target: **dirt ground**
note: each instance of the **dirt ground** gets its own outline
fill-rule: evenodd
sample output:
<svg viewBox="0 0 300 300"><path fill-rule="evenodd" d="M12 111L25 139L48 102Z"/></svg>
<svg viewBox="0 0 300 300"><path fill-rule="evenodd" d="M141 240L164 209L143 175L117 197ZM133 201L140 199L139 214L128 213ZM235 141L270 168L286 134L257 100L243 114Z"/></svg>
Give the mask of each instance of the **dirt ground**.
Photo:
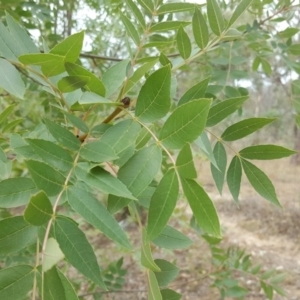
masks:
<svg viewBox="0 0 300 300"><path fill-rule="evenodd" d="M219 195L211 177L208 163L204 162L199 165L199 180L214 201L219 215L223 231L223 247L237 246L245 249L251 256L251 262L260 263L267 269L274 268L287 274L283 285L287 293L287 298L275 294L274 299L300 300L300 186L299 182L300 174L300 166L296 166L290 163L290 159L283 159L274 161L255 161L254 163L264 171L272 181L276 189L277 194L283 208L279 208L259 196L250 185L243 174L239 208L234 202L226 186L221 197ZM186 225L189 221L191 213L186 204L185 200L181 199L172 222L176 223L176 228L183 228L183 232L196 242L188 249L172 252L164 250L160 252L153 251L155 258L164 258L176 264L181 270L177 279L171 283L170 287L183 295L182 300L220 300L219 292L215 289L210 288L212 281L209 276L210 256L207 245L197 234ZM138 247L133 256L129 255L124 255L124 265L128 271L122 293L111 293L104 295L103 299L134 299L138 300L147 299L145 272L138 266L139 252ZM267 299L258 286L247 280L246 284L251 285L251 292L243 299L250 300L258 300ZM119 258L114 255L120 255L117 249L113 249L111 243L104 244L102 239L100 255L107 255L107 261ZM128 225L127 232L129 231L133 242L139 244L139 236L135 225ZM84 299L93 299L86 296Z"/></svg>

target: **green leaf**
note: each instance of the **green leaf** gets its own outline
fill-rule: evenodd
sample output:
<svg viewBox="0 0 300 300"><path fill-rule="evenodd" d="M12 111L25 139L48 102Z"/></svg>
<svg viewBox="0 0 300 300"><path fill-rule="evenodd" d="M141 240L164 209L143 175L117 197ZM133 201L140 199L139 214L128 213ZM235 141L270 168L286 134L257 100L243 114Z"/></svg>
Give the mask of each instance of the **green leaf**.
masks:
<svg viewBox="0 0 300 300"><path fill-rule="evenodd" d="M26 162L26 166L27 166L32 178L34 182L38 188L45 191L48 196L54 196L58 194L62 189L64 185L65 180L64 176L49 165L45 164L45 163L33 160L27 160Z"/></svg>
<svg viewBox="0 0 300 300"><path fill-rule="evenodd" d="M87 84L89 82L90 78L86 76L76 75L72 76L66 76L59 80L57 84L59 90L63 93L68 93L81 88Z"/></svg>
<svg viewBox="0 0 300 300"><path fill-rule="evenodd" d="M181 294L179 294L176 292L170 289L163 289L161 290L162 300L180 300L181 298Z"/></svg>
<svg viewBox="0 0 300 300"><path fill-rule="evenodd" d="M88 278L101 287L105 289L106 288L101 277L100 269L98 265L96 256L84 233L80 230L74 221L65 217L58 216L55 220L54 227L55 236L59 245L67 260L79 271Z"/></svg>
<svg viewBox="0 0 300 300"><path fill-rule="evenodd" d="M154 11L154 5L152 1L153 0L137 0L137 1L146 11L152 15L152 14Z"/></svg>
<svg viewBox="0 0 300 300"><path fill-rule="evenodd" d="M78 99L78 103L82 105L93 104L106 104L115 105L119 105L120 103L113 102L110 100L95 93L87 91L86 91L84 92L83 92L79 100Z"/></svg>
<svg viewBox="0 0 300 300"><path fill-rule="evenodd" d="M26 142L31 146L35 153L43 159L43 161L52 166L64 172L69 172L73 165L73 160L70 154L62 148L54 143L46 140L38 139L26 139Z"/></svg>
<svg viewBox="0 0 300 300"><path fill-rule="evenodd" d="M103 143L105 143L111 147L116 154L117 155L123 151L130 146L134 144L138 134L139 133L141 129L139 124L133 120L124 120L109 128L103 135L100 140Z"/></svg>
<svg viewBox="0 0 300 300"><path fill-rule="evenodd" d="M175 13L180 12L187 11L191 10L195 8L195 4L191 3L184 3L176 2L174 3L165 3L160 6L157 11L157 15L165 14L170 13Z"/></svg>
<svg viewBox="0 0 300 300"><path fill-rule="evenodd" d="M299 32L299 28L297 28L289 27L282 31L279 31L278 34L281 38L286 38L288 39L295 35Z"/></svg>
<svg viewBox="0 0 300 300"><path fill-rule="evenodd" d="M85 159L89 161L101 163L102 162L111 161L118 158L115 153L113 149L110 145L105 143L100 140L96 141L95 141L87 143L81 148L80 152L80 156Z"/></svg>
<svg viewBox="0 0 300 300"><path fill-rule="evenodd" d="M6 19L10 34L15 40L19 47L20 51L20 53L37 53L40 51L37 47L33 42L29 36L27 32L20 24L16 22L12 16L6 12Z"/></svg>
<svg viewBox="0 0 300 300"><path fill-rule="evenodd" d="M89 132L89 128L85 123L84 121L83 121L78 117L72 114L70 114L64 111L63 113L72 124L83 132L85 133Z"/></svg>
<svg viewBox="0 0 300 300"><path fill-rule="evenodd" d="M120 16L123 23L126 29L127 34L130 36L136 45L137 46L141 45L140 44L140 41L139 34L136 29L135 26L130 19L127 18L124 14L120 13Z"/></svg>
<svg viewBox="0 0 300 300"><path fill-rule="evenodd" d="M67 300L79 300L79 299L76 292L75 292L74 288L70 282L65 276L58 268L57 270L58 274L60 278L64 288L66 297Z"/></svg>
<svg viewBox="0 0 300 300"><path fill-rule="evenodd" d="M51 237L47 239L47 241L46 246L44 254L44 259L42 265L44 273L45 272L49 270L55 265L59 262L64 258L64 255L59 247L59 246L56 240L52 237Z"/></svg>
<svg viewBox="0 0 300 300"><path fill-rule="evenodd" d="M65 63L65 68L69 75L74 76L80 76L89 77L89 80L85 86L85 90L86 89L91 92L95 93L101 96L105 96L105 88L102 82L96 75L89 71L79 65L68 62Z"/></svg>
<svg viewBox="0 0 300 300"><path fill-rule="evenodd" d="M7 91L9 93L21 99L23 99L25 91L25 86L23 81L21 78L20 74L16 69L14 66L4 59L0 58L0 87Z"/></svg>
<svg viewBox="0 0 300 300"><path fill-rule="evenodd" d="M39 53L37 54L25 54L20 56L19 59L20 62L26 65L36 65L41 66L43 74L47 77L55 76L64 72L64 56L61 56L49 53Z"/></svg>
<svg viewBox="0 0 300 300"><path fill-rule="evenodd" d="M147 79L145 83L142 87L138 96L136 105L135 114L142 122L153 122L162 118L168 113L171 106L170 92L171 82L171 70L169 65L161 68L150 75Z"/></svg>
<svg viewBox="0 0 300 300"><path fill-rule="evenodd" d="M146 30L146 25L145 20L140 10L132 0L126 0L126 2L129 7L136 18L144 30L145 28Z"/></svg>
<svg viewBox="0 0 300 300"><path fill-rule="evenodd" d="M207 0L207 11L208 19L211 29L217 36L221 36L221 35L225 28L225 24L222 11L221 10L216 0Z"/></svg>
<svg viewBox="0 0 300 300"><path fill-rule="evenodd" d="M222 192L225 176L226 169L227 163L227 158L226 151L222 143L221 142L217 142L214 148L213 152L218 168L218 170L211 162L211 171L215 182L217 187L220 194L222 194Z"/></svg>
<svg viewBox="0 0 300 300"><path fill-rule="evenodd" d="M196 44L197 44L200 49L204 49L207 45L209 40L209 36L208 27L206 23L206 21L201 12L198 8L195 8L195 11L193 16L192 23L193 32Z"/></svg>
<svg viewBox="0 0 300 300"><path fill-rule="evenodd" d="M179 28L180 26L184 27L190 24L190 22L182 21L162 21L164 22L157 23L151 26L149 30L149 32L155 32L164 31L175 30Z"/></svg>
<svg viewBox="0 0 300 300"><path fill-rule="evenodd" d="M207 77L186 91L182 97L180 99L178 103L178 106L192 100L199 99L204 97L207 86L210 79L210 77Z"/></svg>
<svg viewBox="0 0 300 300"><path fill-rule="evenodd" d="M15 120L10 122L2 129L2 133L3 133L10 130L15 127L20 123L24 121L24 119L17 119Z"/></svg>
<svg viewBox="0 0 300 300"><path fill-rule="evenodd" d="M232 141L240 139L258 130L266 125L271 123L275 121L277 119L273 118L250 118L238 122L230 126L225 130L221 136L221 138L225 141Z"/></svg>
<svg viewBox="0 0 300 300"><path fill-rule="evenodd" d="M148 300L162 300L162 295L161 295L157 280L154 274L151 270L149 270L147 271L148 283Z"/></svg>
<svg viewBox="0 0 300 300"><path fill-rule="evenodd" d="M274 299L273 298L273 287L270 285L261 280L260 283L261 286L264 292L268 298L270 300Z"/></svg>
<svg viewBox="0 0 300 300"><path fill-rule="evenodd" d="M130 60L128 59L117 63L105 72L102 79L104 85L106 89L106 97L110 97L121 85L125 79L127 75L127 70Z"/></svg>
<svg viewBox="0 0 300 300"><path fill-rule="evenodd" d="M26 208L24 212L24 219L29 223L34 226L41 226L43 225L51 219L53 212L52 206L50 201L46 194L42 191L41 191L36 194L32 196L29 203Z"/></svg>
<svg viewBox="0 0 300 300"><path fill-rule="evenodd" d="M64 300L68 300L66 297L63 284L62 284L60 276L58 274L56 267L53 267L53 268L44 273L43 292L44 292L43 299L44 300L52 300L57 299Z"/></svg>
<svg viewBox="0 0 300 300"><path fill-rule="evenodd" d="M191 43L189 38L187 34L184 30L182 26L180 26L178 30L176 38L177 42L177 46L180 54L183 59L186 59L190 57L191 53Z"/></svg>
<svg viewBox="0 0 300 300"><path fill-rule="evenodd" d="M161 287L165 287L166 286L174 280L177 276L179 272L179 268L177 267L173 264L163 259L156 259L155 262L157 264L161 271L159 272L154 272L155 275L159 286Z"/></svg>
<svg viewBox="0 0 300 300"><path fill-rule="evenodd" d="M297 153L297 151L294 151L280 146L274 145L258 145L254 146L250 146L243 149L238 153L244 158L250 159L265 160L278 159L292 155Z"/></svg>
<svg viewBox="0 0 300 300"><path fill-rule="evenodd" d="M16 62L18 61L17 57L21 54L20 50L15 39L12 37L10 33L4 25L0 21L0 52L3 57L9 60Z"/></svg>
<svg viewBox="0 0 300 300"><path fill-rule="evenodd" d="M183 249L187 248L194 243L193 242L190 238L189 238L172 227L167 225L162 231L160 235L157 238L152 241L155 245L159 247L173 250L178 249Z"/></svg>
<svg viewBox="0 0 300 300"><path fill-rule="evenodd" d="M19 265L0 270L0 299L11 300L22 300L26 298L28 292L32 289L34 276L34 267L27 265Z"/></svg>
<svg viewBox="0 0 300 300"><path fill-rule="evenodd" d="M253 0L243 0L239 2L234 11L227 25L227 29L231 27L239 18L247 9L250 5L252 1Z"/></svg>
<svg viewBox="0 0 300 300"><path fill-rule="evenodd" d="M122 197L126 197L130 199L137 200L131 193L125 185L117 178L113 176L108 172L99 166L96 167L90 170L87 168L88 164L84 163L79 163L76 167L75 172L77 177L89 185L98 189L104 192L104 193L111 194Z"/></svg>
<svg viewBox="0 0 300 300"><path fill-rule="evenodd" d="M71 150L79 150L79 149L81 145L80 141L75 137L75 135L70 132L70 131L54 122L46 118L45 123L45 124L53 137L60 143L67 148Z"/></svg>
<svg viewBox="0 0 300 300"><path fill-rule="evenodd" d="M244 102L248 99L248 96L240 96L242 97L231 98L218 103L214 105L210 108L207 120L206 126L210 127L215 125L233 113L241 107Z"/></svg>
<svg viewBox="0 0 300 300"><path fill-rule="evenodd" d="M212 201L204 190L196 181L189 179L181 178L182 186L186 197L188 201L193 212L195 218L199 226L206 232L216 237L220 237L221 233L219 219L216 210Z"/></svg>
<svg viewBox="0 0 300 300"><path fill-rule="evenodd" d="M272 74L272 68L269 62L265 59L261 58L261 63L263 71L269 76Z"/></svg>
<svg viewBox="0 0 300 300"><path fill-rule="evenodd" d="M179 149L183 147L186 143L193 142L202 132L205 127L207 117L211 101L212 100L206 99L197 99L188 102L176 108L172 113L163 126L160 132L160 139L164 146L173 149Z"/></svg>
<svg viewBox="0 0 300 300"><path fill-rule="evenodd" d="M30 196L37 191L36 187L33 181L28 178L21 177L19 178L9 178L4 180L0 182L0 208L8 208L17 207L28 203Z"/></svg>
<svg viewBox="0 0 300 300"><path fill-rule="evenodd" d="M298 44L294 44L289 47L289 50L291 54L296 55L300 55L300 43Z"/></svg>
<svg viewBox="0 0 300 300"><path fill-rule="evenodd" d="M232 195L235 201L238 202L238 200L240 189L242 174L242 168L240 160L238 156L234 156L231 162L227 171L227 184Z"/></svg>
<svg viewBox="0 0 300 300"><path fill-rule="evenodd" d="M186 144L179 153L177 158L176 161L176 167L178 172L181 177L188 178L192 179L197 177L197 173L194 165L192 152L189 144Z"/></svg>
<svg viewBox="0 0 300 300"><path fill-rule="evenodd" d="M251 163L243 159L242 158L242 163L243 169L250 183L253 187L260 195L274 204L278 206L281 206L277 197L274 186L266 174L257 167Z"/></svg>
<svg viewBox="0 0 300 300"><path fill-rule="evenodd" d="M146 268L153 271L160 271L160 269L156 264L153 259L151 251L149 242L147 240L147 235L145 229L143 229L142 240L141 259L141 264Z"/></svg>
<svg viewBox="0 0 300 300"><path fill-rule="evenodd" d="M206 132L204 131L201 135L195 142L195 144L199 147L202 152L216 168L218 168L212 149L210 140Z"/></svg>
<svg viewBox="0 0 300 300"><path fill-rule="evenodd" d="M6 120L6 119L12 112L14 110L15 104L13 104L8 106L1 112L0 117L0 124Z"/></svg>
<svg viewBox="0 0 300 300"><path fill-rule="evenodd" d="M157 145L153 144L149 146L144 148L143 148L135 153L119 170L118 175L118 179L122 181L132 194L138 199L141 194L146 189L160 169L161 165L162 157L161 149ZM108 210L112 213L114 213L128 204L131 200L118 197L109 196L108 201Z"/></svg>
<svg viewBox="0 0 300 300"><path fill-rule="evenodd" d="M11 217L0 220L0 256L10 255L21 250L26 247L32 244L36 241L37 236L37 232L36 228L27 223L22 216L18 216L14 217Z"/></svg>
<svg viewBox="0 0 300 300"><path fill-rule="evenodd" d="M128 80L126 85L125 86L124 90L124 94L128 93L139 81L156 63L157 61L157 59L147 62L137 69L134 73Z"/></svg>
<svg viewBox="0 0 300 300"><path fill-rule="evenodd" d="M88 192L75 186L72 186L67 189L66 193L68 201L72 208L83 217L86 221L94 226L102 232L109 238L126 248L131 248L131 247L125 233L124 232L118 223L113 217L106 209L101 202L100 202L95 198Z"/></svg>
<svg viewBox="0 0 300 300"><path fill-rule="evenodd" d="M63 56L64 58L64 62L70 62L75 63L75 61L79 58L80 52L82 48L84 36L84 31L80 31L82 32L79 32L69 36L61 42L56 45L50 50L50 54L54 54L56 55Z"/></svg>
<svg viewBox="0 0 300 300"><path fill-rule="evenodd" d="M151 199L149 210L147 228L147 236L148 240L152 240L158 236L161 232L167 223L169 219L172 214L177 202L179 190L179 185L177 175L174 169L171 169L165 174L159 183Z"/></svg>

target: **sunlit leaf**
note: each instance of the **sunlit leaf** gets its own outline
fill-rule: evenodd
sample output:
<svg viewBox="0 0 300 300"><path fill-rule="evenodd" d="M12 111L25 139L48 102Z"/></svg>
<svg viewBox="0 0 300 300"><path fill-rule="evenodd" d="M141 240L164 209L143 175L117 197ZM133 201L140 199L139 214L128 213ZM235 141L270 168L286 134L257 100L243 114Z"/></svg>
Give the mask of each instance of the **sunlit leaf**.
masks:
<svg viewBox="0 0 300 300"><path fill-rule="evenodd" d="M139 34L136 29L134 24L132 22L128 17L121 13L120 16L123 23L126 29L127 34L130 36L136 45L137 46L141 45L140 44L140 41Z"/></svg>
<svg viewBox="0 0 300 300"><path fill-rule="evenodd" d="M43 269L44 273L45 272L49 270L60 261L64 258L64 255L59 247L59 246L56 240L53 237L49 237L47 241L45 250L44 254L43 265L42 263Z"/></svg>
<svg viewBox="0 0 300 300"><path fill-rule="evenodd" d="M77 75L73 75L71 76L66 76L59 80L57 84L59 90L63 93L68 93L81 88L86 85L89 81L91 79L87 76Z"/></svg>
<svg viewBox="0 0 300 300"><path fill-rule="evenodd" d="M178 107L174 110L161 129L159 137L164 146L173 149L179 149L183 147L186 143L193 142L202 132L205 126L208 113L211 102L209 99L197 99L188 102Z"/></svg>
<svg viewBox="0 0 300 300"><path fill-rule="evenodd" d="M135 114L141 121L146 122L152 122L157 120L165 116L168 112L170 108L171 104L170 94L171 78L171 73L170 66L165 66L156 71L150 75L147 79L145 83L142 87L138 96L136 105Z"/></svg>
<svg viewBox="0 0 300 300"><path fill-rule="evenodd" d="M193 32L195 39L196 44L197 44L200 49L204 49L207 45L209 40L208 25L207 27L206 21L201 12L198 8L195 8L195 10L192 21Z"/></svg>
<svg viewBox="0 0 300 300"><path fill-rule="evenodd" d="M148 283L148 300L162 300L162 298L158 284L157 280L154 274L151 270L150 270L147 271Z"/></svg>
<svg viewBox="0 0 300 300"><path fill-rule="evenodd" d="M184 30L182 26L180 26L178 30L176 38L177 42L177 46L180 54L183 59L186 59L190 57L192 48L191 47L191 43L189 38L187 34Z"/></svg>
<svg viewBox="0 0 300 300"><path fill-rule="evenodd" d="M250 5L252 1L253 0L243 0L239 2L234 11L227 25L227 28L230 28L240 17L247 9Z"/></svg>
<svg viewBox="0 0 300 300"><path fill-rule="evenodd" d="M181 177L190 178L195 178L197 177L197 173L194 165L192 152L189 144L186 144L180 151L176 160L176 166L177 170Z"/></svg>
<svg viewBox="0 0 300 300"><path fill-rule="evenodd" d="M185 27L186 26L190 24L190 22L182 21L165 21L163 22L157 23L151 26L149 30L151 32L167 31L172 30L178 29L181 26Z"/></svg>
<svg viewBox="0 0 300 300"><path fill-rule="evenodd" d="M126 0L127 5L128 5L132 12L135 16L138 21L143 28L144 30L146 27L146 25L144 17L142 14L140 10L132 0Z"/></svg>
<svg viewBox="0 0 300 300"><path fill-rule="evenodd" d="M165 3L160 6L157 11L157 13L158 15L170 13L175 13L179 12L188 11L194 9L195 5L196 4L191 3L187 3L175 2L173 3Z"/></svg>
<svg viewBox="0 0 300 300"><path fill-rule="evenodd" d="M220 36L225 28L225 24L222 11L221 10L218 4L217 0L207 0L207 10L208 20L212 31L218 36Z"/></svg>

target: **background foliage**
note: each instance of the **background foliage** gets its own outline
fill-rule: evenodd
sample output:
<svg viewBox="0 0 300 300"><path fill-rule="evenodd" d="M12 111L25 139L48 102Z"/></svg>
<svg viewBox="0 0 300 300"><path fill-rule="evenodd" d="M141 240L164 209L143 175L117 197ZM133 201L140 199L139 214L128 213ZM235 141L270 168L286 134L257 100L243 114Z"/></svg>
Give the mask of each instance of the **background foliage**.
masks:
<svg viewBox="0 0 300 300"><path fill-rule="evenodd" d="M0 274L0 297L6 299L78 299L82 286L96 298L104 292L122 289L126 270L122 268L123 260L116 257L105 269L85 233L85 227L91 226L117 244L123 254L138 255L148 281L148 299L180 299L181 295L168 287L180 271L175 264L161 258L154 259L159 248L178 249L189 247L192 241L181 232L168 224L179 200L185 198L193 214L191 225L211 246L214 286L219 289L221 297L243 298L248 291L235 277L236 271L255 278L268 298L272 300L274 292L285 295L281 285L284 276L274 270L263 271L259 265L252 265L249 255L239 249L223 249L219 247L222 233L218 215L213 202L197 178L197 163L200 151L211 164L211 173L220 195L226 182L234 200L238 203L242 173L258 194L275 205L281 206L274 187L266 174L254 164L252 160L271 160L291 156L296 152L272 143L275 138L287 143L285 136L298 135L297 126L288 134L279 131L283 123L291 127L299 121L299 52L298 5L292 1L224 1L209 0L205 4L177 3L147 0L104 1L100 7L97 1L33 2L1 1L0 48L1 126L0 173L1 240L0 253L4 258ZM140 235L139 243L134 243L113 215L124 209L128 210ZM263 145L253 138L244 142L239 140L272 123ZM79 284L69 272L71 265L86 278ZM84 20L80 17L85 9L92 18ZM274 103L273 94L280 93L282 100ZM248 104L249 92L247 86L256 104Z"/></svg>

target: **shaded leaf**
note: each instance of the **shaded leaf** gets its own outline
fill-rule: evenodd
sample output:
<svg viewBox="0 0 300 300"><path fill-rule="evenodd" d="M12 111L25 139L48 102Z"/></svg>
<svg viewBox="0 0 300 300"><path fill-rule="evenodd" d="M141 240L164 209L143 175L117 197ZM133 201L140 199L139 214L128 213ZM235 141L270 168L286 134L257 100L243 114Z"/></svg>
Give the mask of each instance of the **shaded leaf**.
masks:
<svg viewBox="0 0 300 300"><path fill-rule="evenodd" d="M43 292L44 292L43 299L44 300L55 300L53 299L67 300L62 282L60 277L58 274L56 267L53 267L53 268L44 273Z"/></svg>
<svg viewBox="0 0 300 300"><path fill-rule="evenodd" d="M89 71L79 65L73 63L67 62L65 64L66 71L67 71L69 75L76 76L76 75L81 76L87 77L90 79L89 80L85 86L85 90L86 89L91 92L95 93L101 96L105 96L105 88L102 82L96 75Z"/></svg>
<svg viewBox="0 0 300 300"><path fill-rule="evenodd" d="M68 93L81 88L87 84L89 82L90 78L86 76L78 75L73 75L71 76L66 76L59 80L57 84L59 90L63 93Z"/></svg>
<svg viewBox="0 0 300 300"><path fill-rule="evenodd" d="M15 104L13 104L8 106L1 112L0 117L0 124L6 120L6 119L12 112L14 110Z"/></svg>
<svg viewBox="0 0 300 300"><path fill-rule="evenodd" d="M278 159L292 155L297 153L297 152L280 146L274 145L257 145L255 146L251 146L243 149L238 153L244 158L250 159L265 160Z"/></svg>
<svg viewBox="0 0 300 300"><path fill-rule="evenodd" d="M183 249L187 248L194 243L193 242L193 241L183 234L172 227L167 225L162 231L158 237L152 241L153 243L159 247L173 250L176 249Z"/></svg>
<svg viewBox="0 0 300 300"><path fill-rule="evenodd" d="M186 143L193 142L202 132L205 126L208 113L211 102L209 99L197 99L188 102L176 108L172 113L163 126L160 132L160 139L164 146L173 149L179 149L183 147Z"/></svg>
<svg viewBox="0 0 300 300"><path fill-rule="evenodd" d="M157 280L154 274L151 270L149 270L147 271L148 283L148 300L162 300L162 298L159 287L157 281Z"/></svg>
<svg viewBox="0 0 300 300"><path fill-rule="evenodd" d="M98 189L105 193L115 195L121 197L125 197L134 200L136 199L131 193L128 186L124 185L119 179L113 176L108 172L99 166L96 167L90 170L87 167L88 165L84 163L79 163L76 167L75 172L77 177L89 185Z"/></svg>
<svg viewBox="0 0 300 300"><path fill-rule="evenodd" d="M166 286L174 280L177 276L179 272L179 268L177 267L173 264L163 259L156 259L155 262L157 264L161 271L159 272L154 272L155 275L159 286L161 287L165 287Z"/></svg>
<svg viewBox="0 0 300 300"><path fill-rule="evenodd" d="M225 130L221 136L221 138L225 141L232 141L237 140L246 136L258 130L268 124L276 120L275 118L248 118L250 119L243 120L236 123L230 126Z"/></svg>
<svg viewBox="0 0 300 300"><path fill-rule="evenodd" d="M181 294L179 294L176 292L170 289L162 289L161 291L162 299L165 300L180 300L181 298Z"/></svg>
<svg viewBox="0 0 300 300"><path fill-rule="evenodd" d="M242 96L240 97L239 97L228 99L214 105L210 108L207 120L206 126L210 127L215 125L233 113L240 107L241 107L244 102L248 99L248 96Z"/></svg>
<svg viewBox="0 0 300 300"><path fill-rule="evenodd" d="M242 168L240 160L238 156L234 156L231 162L227 171L227 184L232 195L235 201L238 202L238 200L240 189L242 174Z"/></svg>
<svg viewBox="0 0 300 300"><path fill-rule="evenodd" d="M200 136L200 137L196 139L195 144L201 149L203 153L216 168L218 169L217 163L216 163L215 159L211 145L211 143L207 133L204 131Z"/></svg>
<svg viewBox="0 0 300 300"><path fill-rule="evenodd" d="M119 105L119 103L113 102L112 101L93 92L86 91L82 93L82 94L78 101L78 103L82 105L93 104L106 104L115 105Z"/></svg>
<svg viewBox="0 0 300 300"><path fill-rule="evenodd" d="M54 196L58 194L62 189L64 185L65 179L65 177L60 173L54 169L49 165L45 164L45 163L33 160L27 160L26 162L26 166L27 166L32 178L34 182L38 188L45 191L48 196Z"/></svg>
<svg viewBox="0 0 300 300"><path fill-rule="evenodd" d="M227 158L226 151L222 143L221 142L217 142L214 148L213 152L218 168L218 170L212 163L211 166L211 171L215 182L217 187L220 194L222 194L222 192L225 176L226 169L227 163Z"/></svg>
<svg viewBox="0 0 300 300"><path fill-rule="evenodd" d="M25 86L23 81L19 73L14 66L4 59L0 58L0 87L2 88L9 93L21 99L23 99L25 91Z"/></svg>
<svg viewBox="0 0 300 300"><path fill-rule="evenodd" d="M158 23L154 24L150 27L149 32L153 32L166 31L178 29L181 26L185 27L186 26L190 24L190 22L182 21L165 21Z"/></svg>
<svg viewBox="0 0 300 300"><path fill-rule="evenodd" d="M177 202L179 190L179 185L177 175L174 169L171 169L165 174L159 183L151 199L148 216L147 231L147 236L148 240L152 240L158 236L161 232L167 223L169 219L172 214Z"/></svg>
<svg viewBox="0 0 300 300"><path fill-rule="evenodd" d="M131 20L128 19L125 15L121 13L120 16L123 23L126 29L127 34L130 36L136 45L137 46L141 45L140 44L140 41L139 34L136 29L134 24L133 24Z"/></svg>
<svg viewBox="0 0 300 300"><path fill-rule="evenodd" d="M33 181L29 178L19 177L21 178L9 178L4 180L0 182L0 208L8 208L17 207L28 203L30 196L37 191L36 186Z"/></svg>
<svg viewBox="0 0 300 300"><path fill-rule="evenodd" d="M79 300L79 299L76 292L75 292L74 288L71 283L59 269L57 269L57 271L63 285L66 297L67 300Z"/></svg>
<svg viewBox="0 0 300 300"><path fill-rule="evenodd" d="M0 22L0 50L1 56L2 56L7 59L16 62L19 60L17 58L21 53L16 41L11 35L7 29L3 24L4 23Z"/></svg>
<svg viewBox="0 0 300 300"><path fill-rule="evenodd" d="M101 277L100 269L98 265L96 256L92 248L83 232L79 229L74 221L65 217L56 217L54 227L55 236L59 245L67 260L79 271L88 278L101 287L105 289L106 288Z"/></svg>
<svg viewBox="0 0 300 300"><path fill-rule="evenodd" d="M81 145L80 141L75 137L75 135L70 132L70 131L54 122L46 118L45 123L45 124L53 137L60 143L70 150L79 150L79 149Z"/></svg>
<svg viewBox="0 0 300 300"><path fill-rule="evenodd" d="M28 292L32 289L34 276L34 268L28 265L19 265L0 270L0 299L11 300L24 300Z"/></svg>
<svg viewBox="0 0 300 300"><path fill-rule="evenodd" d="M276 205L281 206L277 197L274 186L266 174L257 167L251 163L243 159L242 158L242 163L243 169L250 183L257 192L263 197L271 202Z"/></svg>
<svg viewBox="0 0 300 300"><path fill-rule="evenodd" d="M132 0L126 0L127 5L128 5L132 12L135 16L138 21L144 30L145 28L146 30L146 25L144 17L141 12L140 10Z"/></svg>
<svg viewBox="0 0 300 300"><path fill-rule="evenodd" d="M10 255L32 244L36 241L37 236L37 232L36 228L27 223L22 216L18 216L14 217L11 217L0 220L0 256Z"/></svg>
<svg viewBox="0 0 300 300"><path fill-rule="evenodd" d="M179 12L188 11L194 9L195 5L196 4L190 3L185 3L176 2L172 3L165 3L161 5L160 6L157 11L157 13L158 15L170 13L175 13Z"/></svg>
<svg viewBox="0 0 300 300"><path fill-rule="evenodd" d="M78 213L89 223L94 226L102 232L109 238L123 246L127 248L132 248L131 247L125 233L124 232L118 223L113 217L106 209L103 204L93 197L93 195L86 191L75 186L73 186L67 189L66 193L68 201L72 208Z"/></svg>
<svg viewBox="0 0 300 300"><path fill-rule="evenodd" d="M141 121L146 122L152 122L157 120L165 116L168 112L170 108L171 104L170 94L171 78L171 70L169 65L161 68L150 75L147 79L145 83L142 87L138 96L136 105L135 114Z"/></svg>
<svg viewBox="0 0 300 300"><path fill-rule="evenodd" d="M193 212L195 218L199 226L206 232L216 237L220 237L221 233L219 219L216 210L212 201L204 190L196 181L189 179L181 178L182 185L183 187L184 193L188 201Z"/></svg>
<svg viewBox="0 0 300 300"><path fill-rule="evenodd" d="M227 28L230 28L237 20L247 9L250 5L252 1L253 0L243 0L239 2L234 11L227 25Z"/></svg>

